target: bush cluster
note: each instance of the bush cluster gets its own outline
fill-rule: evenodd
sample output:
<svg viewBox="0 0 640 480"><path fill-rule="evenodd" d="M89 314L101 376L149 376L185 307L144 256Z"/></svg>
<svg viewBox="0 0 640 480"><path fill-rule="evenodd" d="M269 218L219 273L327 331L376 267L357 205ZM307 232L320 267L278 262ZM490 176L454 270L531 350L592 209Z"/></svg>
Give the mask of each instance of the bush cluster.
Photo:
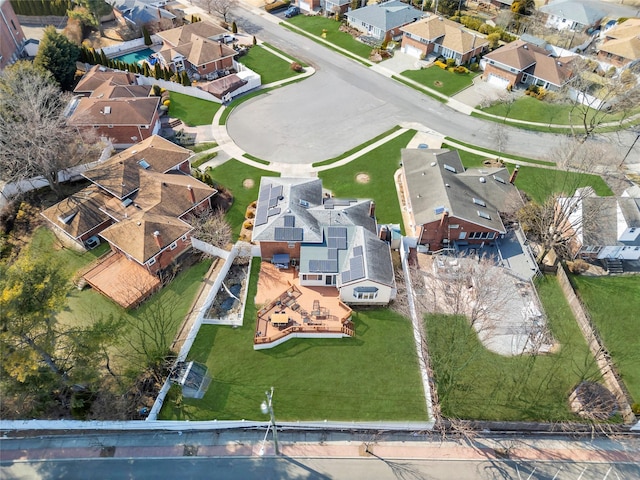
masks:
<svg viewBox="0 0 640 480"><path fill-rule="evenodd" d="M443 69L447 69L447 64L439 60L436 60L434 63L434 64Z"/></svg>
<svg viewBox="0 0 640 480"><path fill-rule="evenodd" d="M547 94L547 91L543 88L536 85L529 85L526 90L525 93L527 95L540 100L543 100Z"/></svg>
<svg viewBox="0 0 640 480"><path fill-rule="evenodd" d="M303 71L303 67L298 63L296 62L292 62L290 65L291 70L292 70L299 73Z"/></svg>

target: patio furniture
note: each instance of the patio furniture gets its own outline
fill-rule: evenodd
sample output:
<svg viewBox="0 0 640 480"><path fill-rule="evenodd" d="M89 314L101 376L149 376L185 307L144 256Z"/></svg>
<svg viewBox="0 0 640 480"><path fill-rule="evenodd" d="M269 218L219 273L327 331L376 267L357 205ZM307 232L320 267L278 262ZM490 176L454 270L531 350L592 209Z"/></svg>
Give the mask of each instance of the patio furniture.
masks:
<svg viewBox="0 0 640 480"><path fill-rule="evenodd" d="M289 321L289 316L285 313L274 313L270 318L272 325L277 326L279 326L288 325Z"/></svg>

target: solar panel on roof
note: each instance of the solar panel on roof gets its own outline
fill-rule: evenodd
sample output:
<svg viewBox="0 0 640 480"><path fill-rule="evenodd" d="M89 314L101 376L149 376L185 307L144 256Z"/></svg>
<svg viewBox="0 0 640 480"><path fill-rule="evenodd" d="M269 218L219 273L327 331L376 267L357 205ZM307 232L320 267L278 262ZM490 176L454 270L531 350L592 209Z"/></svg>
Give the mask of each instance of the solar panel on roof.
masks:
<svg viewBox="0 0 640 480"><path fill-rule="evenodd" d="M274 207L277 205L278 201L277 196L276 198L272 197L270 197L268 203L269 208Z"/></svg>
<svg viewBox="0 0 640 480"><path fill-rule="evenodd" d="M351 280L356 280L364 278L364 266L363 257L356 257L350 259L350 276Z"/></svg>
<svg viewBox="0 0 640 480"><path fill-rule="evenodd" d="M347 231L345 227L328 227L328 236L331 237L342 237L346 238Z"/></svg>
<svg viewBox="0 0 640 480"><path fill-rule="evenodd" d="M263 185L260 190L259 194L258 201L267 200L269 197L271 186L269 185Z"/></svg>
<svg viewBox="0 0 640 480"><path fill-rule="evenodd" d="M333 248L329 248L328 251L328 258L330 259L337 260L338 256L338 252L337 249Z"/></svg>
<svg viewBox="0 0 640 480"><path fill-rule="evenodd" d="M327 243L329 248L342 249L346 249L346 238L334 237L329 237Z"/></svg>
<svg viewBox="0 0 640 480"><path fill-rule="evenodd" d="M264 224L267 223L268 218L267 211L265 208L260 209L259 207L255 219L255 226L259 226Z"/></svg>
<svg viewBox="0 0 640 480"><path fill-rule="evenodd" d="M285 217L284 215L284 226L287 227L295 227L295 216L290 215L286 215Z"/></svg>
<svg viewBox="0 0 640 480"><path fill-rule="evenodd" d="M348 271L344 271L343 273L342 271L341 278L342 282L345 283L350 281L350 272Z"/></svg>
<svg viewBox="0 0 640 480"><path fill-rule="evenodd" d="M278 207L274 207L276 208L269 208L267 212L268 217L279 214L281 211L282 210Z"/></svg>
<svg viewBox="0 0 640 480"><path fill-rule="evenodd" d="M303 228L281 227L276 227L274 230L274 237L276 241L302 241L303 235Z"/></svg>
<svg viewBox="0 0 640 480"><path fill-rule="evenodd" d="M277 198L281 196L282 196L283 190L283 186L281 185L276 185L278 186L273 186L271 187L270 196L272 198Z"/></svg>
<svg viewBox="0 0 640 480"><path fill-rule="evenodd" d="M309 260L309 271L319 273L333 273L337 272L337 260Z"/></svg>
<svg viewBox="0 0 640 480"><path fill-rule="evenodd" d="M354 257L362 257L363 255L363 250L362 246L356 246L355 248L354 246L353 253Z"/></svg>

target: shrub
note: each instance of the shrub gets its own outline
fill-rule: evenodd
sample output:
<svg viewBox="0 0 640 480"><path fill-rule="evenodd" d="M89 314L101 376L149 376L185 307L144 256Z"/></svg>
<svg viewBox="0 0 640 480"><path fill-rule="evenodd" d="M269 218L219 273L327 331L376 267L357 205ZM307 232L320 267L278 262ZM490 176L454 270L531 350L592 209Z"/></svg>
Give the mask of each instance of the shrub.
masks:
<svg viewBox="0 0 640 480"><path fill-rule="evenodd" d="M233 21L231 27L231 29L232 33L236 34L238 31L237 25L235 21Z"/></svg>
<svg viewBox="0 0 640 480"><path fill-rule="evenodd" d="M255 214L253 210L248 210L246 214L246 218L249 219L253 219L255 216Z"/></svg>
<svg viewBox="0 0 640 480"><path fill-rule="evenodd" d="M454 67L453 71L457 74L468 74L469 72L466 67L465 67L461 65L460 66Z"/></svg>
<svg viewBox="0 0 640 480"><path fill-rule="evenodd" d="M446 61L447 68L448 67L453 67L457 64L456 63L455 59L451 58L448 58Z"/></svg>
<svg viewBox="0 0 640 480"><path fill-rule="evenodd" d="M434 64L443 69L446 69L447 67L447 65L439 60L436 60L434 63Z"/></svg>
<svg viewBox="0 0 640 480"><path fill-rule="evenodd" d="M298 63L296 62L292 62L290 65L291 70L295 71L296 72L301 72L303 71L303 67Z"/></svg>
<svg viewBox="0 0 640 480"><path fill-rule="evenodd" d="M501 34L493 32L495 33L491 33L486 37L489 42L489 46L492 50L497 48L499 45L500 35Z"/></svg>
<svg viewBox="0 0 640 480"><path fill-rule="evenodd" d="M469 64L469 70L473 72L475 72L479 70L479 64L476 62Z"/></svg>
<svg viewBox="0 0 640 480"><path fill-rule="evenodd" d="M170 105L170 100L168 99L164 101L163 100L163 105L167 106L168 108Z"/></svg>
<svg viewBox="0 0 640 480"><path fill-rule="evenodd" d="M248 220L243 223L243 228L249 230L251 230L253 227L253 222L249 220Z"/></svg>
<svg viewBox="0 0 640 480"><path fill-rule="evenodd" d="M158 84L154 84L152 87L152 91L154 96L160 96L161 94L161 89Z"/></svg>
<svg viewBox="0 0 640 480"><path fill-rule="evenodd" d="M252 201L249 205L249 207L254 208L256 208L257 204L257 201Z"/></svg>
<svg viewBox="0 0 640 480"><path fill-rule="evenodd" d="M567 263L567 267L571 273L577 274L581 274L585 272L589 269L589 264L585 261L581 259L577 259L574 261L568 261Z"/></svg>

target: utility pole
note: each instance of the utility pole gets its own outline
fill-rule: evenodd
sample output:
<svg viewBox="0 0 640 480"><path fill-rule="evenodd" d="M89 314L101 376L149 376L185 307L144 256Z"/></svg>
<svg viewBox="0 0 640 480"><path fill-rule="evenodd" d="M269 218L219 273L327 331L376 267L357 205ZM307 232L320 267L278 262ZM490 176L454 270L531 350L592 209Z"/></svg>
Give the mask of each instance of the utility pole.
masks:
<svg viewBox="0 0 640 480"><path fill-rule="evenodd" d="M278 444L277 429L273 407L273 399L274 387L271 387L270 391L265 392L266 397L266 401L262 401L261 408L262 413L270 415L270 425L273 429L273 433L275 450L276 455L280 455L279 445ZM266 434L265 439L266 441ZM268 434L268 428L267 431Z"/></svg>
<svg viewBox="0 0 640 480"><path fill-rule="evenodd" d="M636 137L626 153L621 162L618 167L622 167L622 166L633 149L635 145L640 137L640 131L633 132L636 134Z"/></svg>

